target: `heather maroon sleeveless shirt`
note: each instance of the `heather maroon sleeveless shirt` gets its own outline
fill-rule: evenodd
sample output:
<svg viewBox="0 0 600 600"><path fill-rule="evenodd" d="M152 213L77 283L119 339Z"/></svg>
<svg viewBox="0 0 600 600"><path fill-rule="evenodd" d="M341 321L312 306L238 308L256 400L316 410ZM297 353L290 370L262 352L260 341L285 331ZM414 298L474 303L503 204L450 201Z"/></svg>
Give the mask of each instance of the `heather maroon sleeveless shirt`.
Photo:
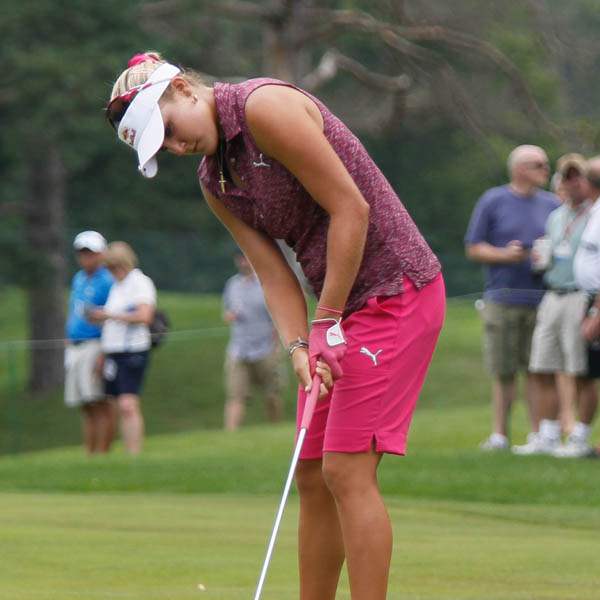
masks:
<svg viewBox="0 0 600 600"><path fill-rule="evenodd" d="M294 86L274 79L260 78L237 84L215 83L214 93L218 117L226 142L225 160L244 182L244 189L237 188L228 178L223 194L219 184L219 170L217 156L205 156L198 170L200 182L235 215L249 225L274 239L282 239L293 249L305 275L318 298L322 290L326 268L326 244L329 216L311 197L298 180L282 165L258 149L246 123L245 104L248 97L258 87L271 84ZM407 275L419 290L441 272L439 263L389 183L352 132L317 99L300 89L316 103L324 119L324 134L340 158L370 207L368 232L363 259L346 306L346 315L358 309L372 296L397 294L402 292L402 277Z"/></svg>

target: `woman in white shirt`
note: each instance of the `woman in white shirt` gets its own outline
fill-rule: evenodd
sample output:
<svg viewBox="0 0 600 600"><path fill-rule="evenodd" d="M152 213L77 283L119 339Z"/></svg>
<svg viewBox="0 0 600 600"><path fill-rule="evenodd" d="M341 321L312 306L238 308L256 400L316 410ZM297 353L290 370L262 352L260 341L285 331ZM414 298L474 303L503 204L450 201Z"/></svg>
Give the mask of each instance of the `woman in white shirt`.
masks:
<svg viewBox="0 0 600 600"><path fill-rule="evenodd" d="M152 280L137 268L138 260L132 248L126 242L114 242L109 245L105 254L105 262L115 279L104 308L91 311L90 316L95 321L103 323L101 340L101 344L105 359L103 370L106 394L117 398L121 420L121 431L126 449L135 455L141 451L144 432L144 422L140 407L140 393L151 347L151 337L149 327L154 317L156 302L156 290Z"/></svg>

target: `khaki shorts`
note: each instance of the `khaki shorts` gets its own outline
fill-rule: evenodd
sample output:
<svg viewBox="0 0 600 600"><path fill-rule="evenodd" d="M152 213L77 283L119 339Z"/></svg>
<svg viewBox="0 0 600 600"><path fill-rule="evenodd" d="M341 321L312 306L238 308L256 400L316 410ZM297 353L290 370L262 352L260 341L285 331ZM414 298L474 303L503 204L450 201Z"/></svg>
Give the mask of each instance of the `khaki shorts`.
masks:
<svg viewBox="0 0 600 600"><path fill-rule="evenodd" d="M256 361L236 360L227 355L225 362L225 384L228 402L244 403L250 395L252 385L259 387L267 398L272 398L281 394L284 377L280 350L278 349L262 359Z"/></svg>
<svg viewBox="0 0 600 600"><path fill-rule="evenodd" d="M76 345L69 345L65 350L65 380L64 399L66 406L75 407L100 400L105 398L102 380L95 371L97 359L101 354L100 340L93 339Z"/></svg>
<svg viewBox="0 0 600 600"><path fill-rule="evenodd" d="M531 343L536 317L536 307L517 305L505 305L486 301L484 307L481 312L484 323L484 360L487 368L491 375L499 377L506 377L513 376L520 370L527 370L529 366Z"/></svg>
<svg viewBox="0 0 600 600"><path fill-rule="evenodd" d="M574 375L584 375L587 370L587 345L580 331L581 323L587 309L588 297L585 292L576 292L564 294L548 291L544 296L539 308L532 341L531 358L529 368L531 372L540 373L563 372Z"/></svg>

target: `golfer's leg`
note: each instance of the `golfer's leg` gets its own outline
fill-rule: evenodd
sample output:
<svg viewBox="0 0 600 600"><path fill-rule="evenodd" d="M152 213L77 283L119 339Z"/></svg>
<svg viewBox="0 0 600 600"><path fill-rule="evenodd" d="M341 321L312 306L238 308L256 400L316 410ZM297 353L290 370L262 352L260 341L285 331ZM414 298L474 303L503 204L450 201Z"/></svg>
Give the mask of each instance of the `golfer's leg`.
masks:
<svg viewBox="0 0 600 600"><path fill-rule="evenodd" d="M367 453L354 454L336 453L325 453L323 460L323 471L325 480L336 501L342 530L350 584L352 600L385 600L386 596L392 548L392 532L390 520L379 490L376 473L381 456L372 450Z"/></svg>
<svg viewBox="0 0 600 600"><path fill-rule="evenodd" d="M300 498L299 541L300 600L334 600L340 573L344 560L344 549L336 504L323 478L321 460L300 460L296 472L296 482Z"/></svg>

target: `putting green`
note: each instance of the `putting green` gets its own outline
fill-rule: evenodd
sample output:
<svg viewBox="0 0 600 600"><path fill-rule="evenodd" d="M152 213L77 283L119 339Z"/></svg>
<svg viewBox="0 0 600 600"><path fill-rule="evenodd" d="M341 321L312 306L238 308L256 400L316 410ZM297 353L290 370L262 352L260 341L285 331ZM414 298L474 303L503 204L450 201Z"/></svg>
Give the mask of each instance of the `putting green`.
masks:
<svg viewBox="0 0 600 600"><path fill-rule="evenodd" d="M12 600L129 600L252 599L278 500L278 496L206 495L1 493L0 498L0 567L1 597ZM394 498L388 501L396 535L389 598L396 600L597 600L600 577L598 550L600 509L407 500ZM288 506L263 595L264 600L297 599L295 526L298 500L293 496ZM344 576L338 599L350 599Z"/></svg>

